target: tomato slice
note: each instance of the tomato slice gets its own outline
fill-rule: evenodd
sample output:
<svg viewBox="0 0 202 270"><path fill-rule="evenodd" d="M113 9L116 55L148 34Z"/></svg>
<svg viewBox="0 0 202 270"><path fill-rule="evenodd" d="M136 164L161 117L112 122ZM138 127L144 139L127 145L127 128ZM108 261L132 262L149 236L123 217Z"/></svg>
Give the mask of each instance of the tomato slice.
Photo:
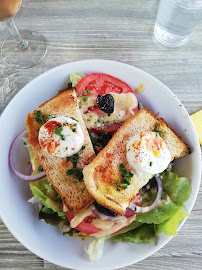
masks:
<svg viewBox="0 0 202 270"><path fill-rule="evenodd" d="M94 214L91 214L91 215L84 219L79 225L74 228L78 230L81 232L85 233L86 235L90 235L94 233L96 233L100 231L102 230L98 228L97 228L92 224L92 220L98 217ZM70 223L71 221L74 217L74 216L68 211L64 213L66 214L68 220L69 220Z"/></svg>
<svg viewBox="0 0 202 270"><path fill-rule="evenodd" d="M87 90L94 92L88 95L92 95L91 96L104 95L111 92L120 93L127 93L129 92L134 93L132 89L131 89L129 85L119 79L106 74L100 73L92 73L85 76L80 80L76 86L76 88L78 92L78 96L83 95L83 93Z"/></svg>
<svg viewBox="0 0 202 270"><path fill-rule="evenodd" d="M129 85L119 79L106 74L100 73L92 73L85 76L80 80L76 86L77 92L78 97L82 95L83 96L96 97L99 95L104 95L108 93L114 92L117 93L132 93L135 95L133 91ZM118 129L123 123L114 123L110 125L110 126L106 124L105 123L103 127L98 127L92 128L92 130L98 133L100 133L104 130L109 132L112 133L116 132ZM84 113L86 113L90 111L95 111L98 116L102 118L103 112L97 107L99 106L93 105L95 106L91 106L87 107ZM138 110L138 105L137 107L133 109L133 110L135 114Z"/></svg>
<svg viewBox="0 0 202 270"><path fill-rule="evenodd" d="M92 224L92 220L99 218L93 213L87 217L79 224L74 228L78 230L79 231L84 233L87 235L91 235L100 231L102 230L96 227ZM128 209L125 214L125 217L129 218L137 214L133 210L129 209ZM134 198L134 202L136 205L140 205L141 199L140 193L137 193L135 199ZM69 211L65 212L65 213L70 223L71 221L74 217ZM124 227L119 230L113 233L114 234L119 232L125 228L126 227Z"/></svg>

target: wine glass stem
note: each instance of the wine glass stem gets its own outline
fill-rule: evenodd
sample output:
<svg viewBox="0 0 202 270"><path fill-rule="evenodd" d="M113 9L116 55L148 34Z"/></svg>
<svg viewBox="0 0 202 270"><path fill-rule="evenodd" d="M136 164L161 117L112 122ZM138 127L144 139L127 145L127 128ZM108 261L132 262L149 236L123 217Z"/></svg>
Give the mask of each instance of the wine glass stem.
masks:
<svg viewBox="0 0 202 270"><path fill-rule="evenodd" d="M23 40L14 22L13 18L10 19L4 22L8 29L12 37L13 37L17 44L17 46L23 49L27 48L28 46L28 42L25 40Z"/></svg>

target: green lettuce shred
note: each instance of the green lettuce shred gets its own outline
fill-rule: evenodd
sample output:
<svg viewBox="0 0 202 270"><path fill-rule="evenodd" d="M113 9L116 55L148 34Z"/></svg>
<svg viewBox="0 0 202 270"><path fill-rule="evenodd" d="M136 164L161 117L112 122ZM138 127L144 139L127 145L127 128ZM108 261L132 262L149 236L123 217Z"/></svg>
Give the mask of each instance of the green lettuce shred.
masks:
<svg viewBox="0 0 202 270"><path fill-rule="evenodd" d="M70 80L72 84L72 87L75 87L77 84L85 75L81 73L78 72L70 75Z"/></svg>
<svg viewBox="0 0 202 270"><path fill-rule="evenodd" d="M98 260L102 257L103 253L104 245L105 240L109 238L110 237L107 236L100 238L93 241L88 247L89 248L85 248L86 253L89 255L89 259L92 261L94 261Z"/></svg>
<svg viewBox="0 0 202 270"><path fill-rule="evenodd" d="M177 229L178 226L181 220L185 218L185 217L189 215L189 214L186 210L185 206L183 205L181 206L180 206L176 212L171 218L160 224L156 225L155 226L155 231L158 235L159 234L162 232L168 236L174 236L178 234Z"/></svg>

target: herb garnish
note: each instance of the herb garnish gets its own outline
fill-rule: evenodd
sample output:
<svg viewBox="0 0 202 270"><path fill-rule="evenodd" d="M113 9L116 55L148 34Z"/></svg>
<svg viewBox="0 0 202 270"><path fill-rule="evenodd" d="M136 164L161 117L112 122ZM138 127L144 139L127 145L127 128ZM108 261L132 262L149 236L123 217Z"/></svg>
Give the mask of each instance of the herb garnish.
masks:
<svg viewBox="0 0 202 270"><path fill-rule="evenodd" d="M78 120L73 117L69 117L73 120L79 122Z"/></svg>
<svg viewBox="0 0 202 270"><path fill-rule="evenodd" d="M54 129L54 132L55 134L60 136L61 138L61 140L65 140L65 135L61 134L61 133L63 130L63 126L58 126L58 128Z"/></svg>
<svg viewBox="0 0 202 270"><path fill-rule="evenodd" d="M50 115L49 114L47 120L51 120L49 119L56 118L54 116Z"/></svg>
<svg viewBox="0 0 202 270"><path fill-rule="evenodd" d="M86 90L87 95L88 94L92 94L94 92L90 90Z"/></svg>
<svg viewBox="0 0 202 270"><path fill-rule="evenodd" d="M86 95L84 98L83 96L83 101L86 102L88 101L88 97Z"/></svg>
<svg viewBox="0 0 202 270"><path fill-rule="evenodd" d="M74 168L69 170L68 170L66 174L69 175L70 175L74 174L76 178L80 181L83 179L83 169L78 169Z"/></svg>
<svg viewBox="0 0 202 270"><path fill-rule="evenodd" d="M160 135L158 136L163 137L165 133L165 131L159 131L158 129L158 125L159 124L155 123L155 127L153 131L154 133L155 131L156 135Z"/></svg>
<svg viewBox="0 0 202 270"><path fill-rule="evenodd" d="M80 181L83 179L83 169L79 169L75 167L77 167L78 159L80 155L80 153L77 153L75 154L70 157L66 157L66 160L69 161L71 160L73 165L73 168L67 171L66 174L66 175L70 175L74 174L76 178ZM81 148L81 150L84 150L86 147L84 144Z"/></svg>
<svg viewBox="0 0 202 270"><path fill-rule="evenodd" d="M121 184L118 185L120 186L116 185L119 187L124 188L122 189L127 189L128 185L130 185L130 181L128 181L132 178L133 174L130 172L128 172L125 166L126 165L122 163L120 164L120 168L122 172L123 181L122 179ZM119 191L121 190L118 190L118 187L117 190Z"/></svg>
<svg viewBox="0 0 202 270"><path fill-rule="evenodd" d="M150 168L152 166L152 162L150 162Z"/></svg>
<svg viewBox="0 0 202 270"><path fill-rule="evenodd" d="M38 172L43 172L44 170L42 166L40 164L39 167L37 169Z"/></svg>
<svg viewBox="0 0 202 270"><path fill-rule="evenodd" d="M45 119L44 114L43 116L40 110L37 111L34 111L34 113L36 116L35 120L38 122L36 123L43 124L45 123L45 121L44 117Z"/></svg>

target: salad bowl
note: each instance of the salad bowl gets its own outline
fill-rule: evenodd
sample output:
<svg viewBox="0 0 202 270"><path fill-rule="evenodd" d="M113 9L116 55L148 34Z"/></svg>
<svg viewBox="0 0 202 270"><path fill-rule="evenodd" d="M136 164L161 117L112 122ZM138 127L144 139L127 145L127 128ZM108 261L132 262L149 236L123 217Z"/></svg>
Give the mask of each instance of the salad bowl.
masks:
<svg viewBox="0 0 202 270"><path fill-rule="evenodd" d="M0 158L0 177L1 181L0 198L0 216L7 227L17 240L28 249L35 254L43 259L60 266L75 269L116 269L141 261L154 253L164 246L173 237L168 237L161 233L158 238L156 245L143 243L139 244L106 241L103 257L98 261L89 261L85 248L90 242L63 236L57 228L48 225L41 220L38 220L37 211L33 205L27 202L32 196L28 182L23 181L16 177L10 169L8 161L9 151L11 145L14 139L25 127L25 119L27 114L52 97L57 94L58 90L66 88L69 81L70 74L80 72L85 74L94 73L105 73L118 78L125 82L134 90L141 84L145 84L145 90L137 95L137 100L154 113L159 113L160 117L164 118L190 148L192 153L180 159L175 162L173 171L180 176L184 176L188 178L190 182L192 190L189 198L185 203L186 209L190 213L197 197L200 181L200 148L196 132L187 111L172 91L155 78L143 71L134 67L122 63L104 60L84 60L63 65L50 70L36 78L28 84L13 98L4 111L1 117L0 122L3 132L0 133L0 143L1 147ZM19 166L24 167L25 162L30 162L24 156L24 151L19 151L19 155L18 160ZM180 229L186 219L184 219L178 228Z"/></svg>

